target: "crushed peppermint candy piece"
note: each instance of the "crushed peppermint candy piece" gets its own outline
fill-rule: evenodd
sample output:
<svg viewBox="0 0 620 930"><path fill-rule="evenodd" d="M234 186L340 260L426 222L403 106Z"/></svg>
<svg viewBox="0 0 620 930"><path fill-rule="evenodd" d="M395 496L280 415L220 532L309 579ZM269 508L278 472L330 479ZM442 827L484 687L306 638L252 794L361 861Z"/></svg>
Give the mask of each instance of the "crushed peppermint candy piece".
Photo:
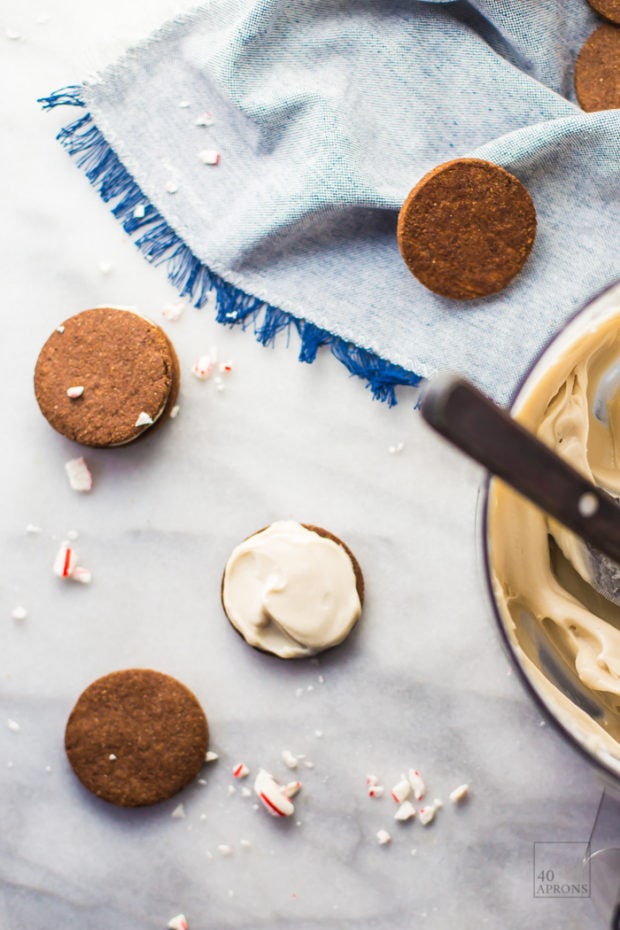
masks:
<svg viewBox="0 0 620 930"><path fill-rule="evenodd" d="M405 443L401 441L396 443L396 444L388 447L388 452L391 454L397 454L401 452L404 448Z"/></svg>
<svg viewBox="0 0 620 930"><path fill-rule="evenodd" d="M26 619L28 615L26 608L20 605L18 605L12 610L11 615L14 620L21 621Z"/></svg>
<svg viewBox="0 0 620 930"><path fill-rule="evenodd" d="M144 426L152 425L154 421L150 415L146 411L141 411L136 421L135 426L137 428Z"/></svg>
<svg viewBox="0 0 620 930"><path fill-rule="evenodd" d="M232 773L234 777L238 779L246 777L250 774L250 770L244 763L240 763L234 768Z"/></svg>
<svg viewBox="0 0 620 930"><path fill-rule="evenodd" d="M26 533L36 535L42 533L42 529L40 526L30 523L26 525L25 530Z"/></svg>
<svg viewBox="0 0 620 930"><path fill-rule="evenodd" d="M178 107L183 109L188 108L192 105L191 104L190 102L184 99L180 101L179 100Z"/></svg>
<svg viewBox="0 0 620 930"><path fill-rule="evenodd" d="M175 819L184 819L186 815L185 812L185 808L183 803L179 803L171 813L171 817Z"/></svg>
<svg viewBox="0 0 620 930"><path fill-rule="evenodd" d="M371 798L378 798L383 797L385 790L383 786L376 784L378 785L368 785L368 796Z"/></svg>
<svg viewBox="0 0 620 930"><path fill-rule="evenodd" d="M205 354L200 356L194 363L192 367L192 373L200 380L207 380L211 375L213 371L215 360L212 353L210 354Z"/></svg>
<svg viewBox="0 0 620 930"><path fill-rule="evenodd" d="M215 761L219 759L219 754L211 750L210 750L206 752L205 758L205 762L211 762Z"/></svg>
<svg viewBox="0 0 620 930"><path fill-rule="evenodd" d="M424 796L426 790L426 786L424 781L418 770L410 769L408 773L408 778L415 797L417 800L421 800Z"/></svg>
<svg viewBox="0 0 620 930"><path fill-rule="evenodd" d="M169 414L169 418L174 419L177 417L180 410L180 406L178 405L174 405L171 409Z"/></svg>
<svg viewBox="0 0 620 930"><path fill-rule="evenodd" d="M242 848L247 849L251 848L251 843L249 840L245 839L240 839L240 844Z"/></svg>
<svg viewBox="0 0 620 930"><path fill-rule="evenodd" d="M214 383L217 391L222 392L225 390L225 386L221 377L219 375L214 377Z"/></svg>
<svg viewBox="0 0 620 930"><path fill-rule="evenodd" d="M76 582L87 585L92 582L92 572L90 569L77 565L71 574L71 578Z"/></svg>
<svg viewBox="0 0 620 930"><path fill-rule="evenodd" d="M185 303L181 301L178 301L173 303L168 303L163 306L161 313L164 318L172 322L178 321L182 314L185 308Z"/></svg>
<svg viewBox="0 0 620 930"><path fill-rule="evenodd" d="M198 156L203 164L211 166L215 166L219 164L220 160L220 154L217 150L213 149L206 149L199 152Z"/></svg>
<svg viewBox="0 0 620 930"><path fill-rule="evenodd" d="M146 211L144 204L139 204L135 206L132 214L135 219L141 219L145 217Z"/></svg>
<svg viewBox="0 0 620 930"><path fill-rule="evenodd" d="M237 789L234 785L230 784L229 786L228 784L228 794L232 796L232 795L236 793Z"/></svg>
<svg viewBox="0 0 620 930"><path fill-rule="evenodd" d="M82 396L84 392L84 385L76 385L68 387L66 392L67 396L72 399L76 399Z"/></svg>
<svg viewBox="0 0 620 930"><path fill-rule="evenodd" d="M400 804L410 796L412 787L407 779L404 778L394 786L391 791L391 795L396 803Z"/></svg>
<svg viewBox="0 0 620 930"><path fill-rule="evenodd" d="M9 730L16 733L20 731L21 729L20 725L14 720L9 718L7 721L7 725Z"/></svg>
<svg viewBox="0 0 620 930"><path fill-rule="evenodd" d="M433 805L436 811L444 807L442 800L438 798L434 798Z"/></svg>
<svg viewBox="0 0 620 930"><path fill-rule="evenodd" d="M112 272L113 267L112 263L108 261L100 261L99 264L99 269L103 275L108 275Z"/></svg>
<svg viewBox="0 0 620 930"><path fill-rule="evenodd" d="M92 489L93 483L92 475L84 458L85 457L79 457L66 462L64 467L72 489L79 492L88 492Z"/></svg>
<svg viewBox="0 0 620 930"><path fill-rule="evenodd" d="M227 374L232 372L233 366L231 361L226 361L219 364L219 371Z"/></svg>
<svg viewBox="0 0 620 930"><path fill-rule="evenodd" d="M165 185L165 189L167 193L171 194L175 194L178 190L178 185L173 179L169 179Z"/></svg>
<svg viewBox="0 0 620 930"><path fill-rule="evenodd" d="M434 805L428 805L419 808L418 813L418 818L423 825L427 825L432 822L435 816L436 810Z"/></svg>
<svg viewBox="0 0 620 930"><path fill-rule="evenodd" d="M14 41L18 41L22 39L22 35L18 32L7 26L5 29L5 34L8 39Z"/></svg>
<svg viewBox="0 0 620 930"><path fill-rule="evenodd" d="M168 930L189 930L189 925L186 918L184 914L179 914L170 920L167 925Z"/></svg>
<svg viewBox="0 0 620 930"><path fill-rule="evenodd" d="M371 774L366 776L366 785L369 786L375 786L379 784L379 777L375 775Z"/></svg>
<svg viewBox="0 0 620 930"><path fill-rule="evenodd" d="M378 841L380 845L386 845L390 843L392 838L390 834L384 829L380 829L376 835Z"/></svg>
<svg viewBox="0 0 620 930"><path fill-rule="evenodd" d="M112 753L111 752L108 756L109 761L116 761L117 759L117 758L116 754Z"/></svg>
<svg viewBox="0 0 620 930"><path fill-rule="evenodd" d="M394 819L400 822L404 822L414 817L416 812L413 804L409 801L404 801L399 807L394 815Z"/></svg>
<svg viewBox="0 0 620 930"><path fill-rule="evenodd" d="M68 531L66 535L68 540L74 541L78 539L79 537L79 533L76 529L72 529Z"/></svg>
<svg viewBox="0 0 620 930"><path fill-rule="evenodd" d="M77 555L66 540L61 545L57 553L53 566L53 571L59 578L67 578L71 576L77 564Z"/></svg>
<svg viewBox="0 0 620 930"><path fill-rule="evenodd" d="M250 788L243 786L240 791L242 797L247 798L251 797L252 796L252 792Z"/></svg>
<svg viewBox="0 0 620 930"><path fill-rule="evenodd" d="M60 333L58 334L63 334L65 330L64 324L63 326L62 324L56 327L56 332Z"/></svg>
<svg viewBox="0 0 620 930"><path fill-rule="evenodd" d="M268 811L274 816L284 817L293 814L295 809L293 804L282 791L282 786L276 781L272 775L262 768L256 777L254 785L254 790Z"/></svg>
<svg viewBox="0 0 620 930"><path fill-rule="evenodd" d="M233 849L230 845L220 844L217 848L221 855L226 856L231 856L233 853Z"/></svg>
<svg viewBox="0 0 620 930"><path fill-rule="evenodd" d="M289 769L294 769L298 767L299 761L299 757L290 751L291 750L284 749L281 754L283 760L286 765Z"/></svg>
<svg viewBox="0 0 620 930"><path fill-rule="evenodd" d="M449 796L451 802L455 804L460 803L468 797L469 793L469 787L466 783L459 786L452 791Z"/></svg>
<svg viewBox="0 0 620 930"><path fill-rule="evenodd" d="M212 114L207 111L197 117L194 124L195 126L204 127L213 125L213 121Z"/></svg>
<svg viewBox="0 0 620 930"><path fill-rule="evenodd" d="M302 783L299 781L295 781L289 783L281 787L282 792L286 797L291 798L295 796L302 788Z"/></svg>

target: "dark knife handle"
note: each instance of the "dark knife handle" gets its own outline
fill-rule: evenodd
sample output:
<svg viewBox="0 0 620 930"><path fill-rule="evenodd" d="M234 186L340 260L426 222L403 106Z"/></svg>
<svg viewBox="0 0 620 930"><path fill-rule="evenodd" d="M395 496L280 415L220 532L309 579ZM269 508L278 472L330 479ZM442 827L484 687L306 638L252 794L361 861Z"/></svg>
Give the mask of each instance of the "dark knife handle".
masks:
<svg viewBox="0 0 620 930"><path fill-rule="evenodd" d="M620 508L612 496L591 483L467 380L455 374L442 372L432 378L427 385L421 406L422 415L428 424L457 447L593 546L614 560L620 563Z"/></svg>

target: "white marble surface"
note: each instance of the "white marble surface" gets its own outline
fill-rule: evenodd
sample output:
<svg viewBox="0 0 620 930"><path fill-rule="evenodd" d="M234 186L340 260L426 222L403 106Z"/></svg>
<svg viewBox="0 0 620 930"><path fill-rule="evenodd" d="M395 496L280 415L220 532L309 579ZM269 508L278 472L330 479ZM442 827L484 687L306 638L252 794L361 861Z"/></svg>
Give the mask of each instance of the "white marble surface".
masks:
<svg viewBox="0 0 620 930"><path fill-rule="evenodd" d="M3 222L2 421L4 425L0 611L0 929L159 930L179 911L187 914L192 929L337 930L557 927L600 927L591 900L534 899L532 882L534 841L587 841L601 793L590 768L542 720L514 675L498 640L483 586L475 523L481 473L426 430L407 397L394 411L380 405L328 355L311 367L298 364L294 347L264 350L247 334L217 327L208 311L187 310L180 322L166 324L183 364L181 413L154 437L128 449L86 452L96 480L92 494L80 497L69 489L62 465L81 450L54 433L38 413L31 386L34 359L52 327L75 311L101 303L132 305L155 317L175 295L161 271L148 267L53 137L75 111L40 113L35 97L81 78L189 2L109 0L99 7L70 0L3 0L0 9ZM84 792L62 755L65 719L80 691L98 675L129 666L150 666L175 675L195 690L209 717L218 760L179 798L148 810L118 811ZM281 662L248 649L226 623L219 604L220 571L232 545L250 532L279 517L322 524L346 539L363 565L368 593L363 619L345 646L314 662ZM234 762L287 774L279 754L287 747L316 763L304 770L295 819L277 823L248 799L228 792ZM375 771L388 787L412 764L424 771L432 796L447 802L433 825L395 824L392 799L368 800L364 776ZM80 531L76 547L95 576L91 587L61 583L50 572L56 546L70 528ZM214 344L235 366L222 394L187 373L196 353ZM465 780L472 788L470 803L457 810L446 800L450 790ZM374 834L382 827L393 833L392 846L379 847ZM10 616L19 603L29 611L22 623ZM180 799L185 804L185 820L170 817ZM28 522L43 527L39 537L25 534ZM235 848L230 858L217 853L219 843ZM406 447L395 456L387 448L402 440ZM7 728L9 717L21 724L19 734Z"/></svg>

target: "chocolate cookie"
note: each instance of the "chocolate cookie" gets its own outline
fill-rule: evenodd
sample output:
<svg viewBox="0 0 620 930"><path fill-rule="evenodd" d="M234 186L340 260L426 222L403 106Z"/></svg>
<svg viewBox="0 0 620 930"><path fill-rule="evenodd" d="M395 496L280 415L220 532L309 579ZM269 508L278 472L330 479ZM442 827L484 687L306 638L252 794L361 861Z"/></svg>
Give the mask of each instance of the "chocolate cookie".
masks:
<svg viewBox="0 0 620 930"><path fill-rule="evenodd" d="M531 250L536 232L536 211L530 195L521 182L502 167L480 159L463 158L444 163L426 174L411 191L400 210L397 229L397 240L403 259L412 273L430 290L442 296L462 300L488 296L505 288L523 266Z"/></svg>
<svg viewBox="0 0 620 930"><path fill-rule="evenodd" d="M84 311L68 319L52 333L40 352L36 365L34 378L35 394L41 411L51 425L63 435L84 445L100 447L117 446L131 442L165 420L177 398L179 383L179 364L174 348L161 328L133 311L110 308L97 308Z"/></svg>
<svg viewBox="0 0 620 930"><path fill-rule="evenodd" d="M65 749L72 768L85 787L102 799L123 807L143 806L165 800L179 791L197 775L203 765L208 744L208 728L205 714L193 693L173 677L147 669L130 669L111 673L93 682L80 696L68 719L65 734Z"/></svg>
<svg viewBox="0 0 620 930"><path fill-rule="evenodd" d="M249 644L258 649L287 659L310 656L336 645L345 639L359 618L364 598L364 582L359 563L347 545L335 535L320 527L288 521L278 521L250 536L234 549L226 564L222 579L221 594L224 610L231 624Z"/></svg>
<svg viewBox="0 0 620 930"><path fill-rule="evenodd" d="M588 0L591 7L602 16L609 21L616 24L620 24L620 0Z"/></svg>
<svg viewBox="0 0 620 930"><path fill-rule="evenodd" d="M575 67L575 87L578 100L583 110L590 112L620 108L620 27L607 24L603 24L594 31L585 42L578 56Z"/></svg>

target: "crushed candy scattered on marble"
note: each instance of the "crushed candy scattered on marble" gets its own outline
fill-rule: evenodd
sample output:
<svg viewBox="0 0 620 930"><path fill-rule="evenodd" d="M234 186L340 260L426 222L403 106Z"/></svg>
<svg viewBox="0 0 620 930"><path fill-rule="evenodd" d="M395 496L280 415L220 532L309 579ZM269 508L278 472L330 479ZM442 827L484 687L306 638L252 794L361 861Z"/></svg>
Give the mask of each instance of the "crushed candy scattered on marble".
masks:
<svg viewBox="0 0 620 930"><path fill-rule="evenodd" d="M113 264L108 261L100 261L98 267L102 274L106 276L110 274L113 269Z"/></svg>
<svg viewBox="0 0 620 930"><path fill-rule="evenodd" d="M27 609L23 605L19 605L12 609L11 615L14 620L21 621L26 619L28 615Z"/></svg>
<svg viewBox="0 0 620 930"><path fill-rule="evenodd" d="M385 829L380 829L376 835L379 845L386 845L390 843L392 838L388 831L384 830Z"/></svg>
<svg viewBox="0 0 620 930"><path fill-rule="evenodd" d="M228 794L232 796L232 795L236 793L237 789L234 785L230 784L227 789L228 790Z"/></svg>
<svg viewBox="0 0 620 930"><path fill-rule="evenodd" d="M247 798L251 797L252 795L252 790L245 786L241 788L240 793L242 797Z"/></svg>
<svg viewBox="0 0 620 930"><path fill-rule="evenodd" d="M25 531L28 535L29 534L37 535L42 533L42 528L39 526L32 523L26 524Z"/></svg>
<svg viewBox="0 0 620 930"><path fill-rule="evenodd" d="M385 791L384 787L378 784L373 785L368 785L368 796L371 798L379 798L383 797Z"/></svg>
<svg viewBox="0 0 620 930"><path fill-rule="evenodd" d="M175 419L178 415L180 410L180 406L178 405L174 405L171 409L169 415L170 419Z"/></svg>
<svg viewBox="0 0 620 930"><path fill-rule="evenodd" d="M249 840L245 839L241 839L240 842L240 846L245 849L247 849L251 848L251 843Z"/></svg>
<svg viewBox="0 0 620 930"><path fill-rule="evenodd" d="M388 452L393 455L393 454L397 454L403 451L405 445L402 441L388 447Z"/></svg>
<svg viewBox="0 0 620 930"><path fill-rule="evenodd" d="M391 795L396 803L400 804L409 797L413 788L408 780L404 778L394 786L391 791Z"/></svg>
<svg viewBox="0 0 620 930"><path fill-rule="evenodd" d="M286 797L291 798L295 796L302 788L302 783L299 781L295 781L289 783L281 787L282 792Z"/></svg>
<svg viewBox="0 0 620 930"><path fill-rule="evenodd" d="M57 552L53 567L54 574L61 578L70 578L77 564L77 555L70 545L68 541L63 541Z"/></svg>
<svg viewBox="0 0 620 930"><path fill-rule="evenodd" d="M421 823L425 826L429 824L433 821L435 816L436 810L435 806L431 804L419 808L418 813L418 818Z"/></svg>
<svg viewBox="0 0 620 930"><path fill-rule="evenodd" d="M465 783L460 785L452 791L449 795L450 801L455 804L461 803L464 799L468 797L469 791L469 785Z"/></svg>
<svg viewBox="0 0 620 930"><path fill-rule="evenodd" d="M212 374L216 360L214 356L214 351L213 348L209 354L204 354L198 357L193 364L192 369L194 376L200 380L207 380Z"/></svg>
<svg viewBox="0 0 620 930"><path fill-rule="evenodd" d="M240 763L235 766L232 773L234 777L238 779L246 777L250 774L250 770L244 763Z"/></svg>
<svg viewBox="0 0 620 930"><path fill-rule="evenodd" d="M167 930L189 930L189 925L186 918L184 914L180 914L170 919L167 925Z"/></svg>
<svg viewBox="0 0 620 930"><path fill-rule="evenodd" d="M93 483L92 475L84 458L83 456L67 461L64 466L69 482L71 488L76 491L83 493L88 492L92 489Z"/></svg>
<svg viewBox="0 0 620 930"><path fill-rule="evenodd" d="M7 726L10 731L15 733L20 732L21 728L20 724L12 719L10 717L7 721Z"/></svg>
<svg viewBox="0 0 620 930"><path fill-rule="evenodd" d="M217 848L222 856L231 856L233 853L233 849L231 846L224 844L220 844Z"/></svg>
<svg viewBox="0 0 620 930"><path fill-rule="evenodd" d="M400 822L404 822L414 817L416 812L412 803L407 800L400 805L394 815L394 819Z"/></svg>
<svg viewBox="0 0 620 930"><path fill-rule="evenodd" d="M183 803L181 803L171 812L171 817L177 819L184 819L186 815L185 812L185 808Z"/></svg>
<svg viewBox="0 0 620 930"><path fill-rule="evenodd" d="M206 753L205 758L205 762L211 762L215 761L219 759L219 755L215 751L209 750Z"/></svg>
<svg viewBox="0 0 620 930"><path fill-rule="evenodd" d="M185 100L181 100L180 102L179 100L178 106L179 108L184 109L188 108L192 105L189 101Z"/></svg>
<svg viewBox="0 0 620 930"><path fill-rule="evenodd" d="M171 194L175 194L178 190L178 186L173 179L169 179L165 185L165 189L167 193Z"/></svg>
<svg viewBox="0 0 620 930"><path fill-rule="evenodd" d="M262 802L265 808L274 816L278 816L283 817L292 815L295 809L293 804L282 791L282 787L270 773L263 769L260 769L257 775L254 784L254 790Z"/></svg>
<svg viewBox="0 0 620 930"><path fill-rule="evenodd" d="M421 800L424 796L426 789L425 783L420 773L417 769L410 769L408 773L408 779L416 799Z"/></svg>

